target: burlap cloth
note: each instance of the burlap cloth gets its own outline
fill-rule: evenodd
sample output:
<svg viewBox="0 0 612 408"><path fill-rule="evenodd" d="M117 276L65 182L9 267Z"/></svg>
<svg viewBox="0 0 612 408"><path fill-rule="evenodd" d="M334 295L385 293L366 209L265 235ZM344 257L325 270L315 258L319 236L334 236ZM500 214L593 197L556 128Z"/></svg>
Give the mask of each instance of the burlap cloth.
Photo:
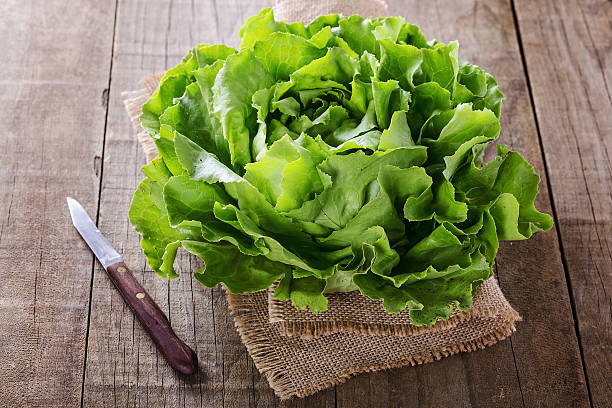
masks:
<svg viewBox="0 0 612 408"><path fill-rule="evenodd" d="M448 320L439 322L432 327L416 327L411 324L407 312L392 315L384 312L380 302L368 299L356 292L329 295L329 310L316 315L294 309L289 302L273 299L272 289L252 294L227 296L237 329L257 368L267 379L280 398L303 397L341 382L358 373L429 362L457 353L477 350L493 344L509 336L515 329L515 323L521 318L504 297L495 279L491 278L480 286L474 298L472 309L465 311L455 311ZM344 1L340 0L305 1L301 0L280 0L274 6L276 18L292 21L309 21L318 15L334 13L380 16L387 15L387 4L379 0ZM139 120L142 106L156 89L163 74L159 73L141 80L142 90L124 93L125 104L148 160L158 155L152 138L142 129Z"/></svg>

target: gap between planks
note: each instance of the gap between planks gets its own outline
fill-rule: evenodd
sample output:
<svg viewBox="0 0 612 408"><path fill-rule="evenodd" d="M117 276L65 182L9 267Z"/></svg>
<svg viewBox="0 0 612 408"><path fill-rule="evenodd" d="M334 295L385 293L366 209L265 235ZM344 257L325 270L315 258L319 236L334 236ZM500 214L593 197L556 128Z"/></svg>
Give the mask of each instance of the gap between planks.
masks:
<svg viewBox="0 0 612 408"><path fill-rule="evenodd" d="M585 365L584 354L580 333L571 279L567 266L567 262L563 246L563 242L560 231L560 222L558 217L550 179L550 175L544 147L538 118L535 106L532 87L528 69L526 62L525 54L514 0L509 0L511 6L516 35L520 53L522 65L526 80L528 91L531 110L533 115L545 172L549 199L551 207L554 223L554 227L559 245L559 249L567 286L574 326L574 333L576 337L579 349L581 360L583 373L585 377L586 384L589 401L589 405L593 407L592 397L590 387L587 370Z"/></svg>
<svg viewBox="0 0 612 408"><path fill-rule="evenodd" d="M95 219L96 227L99 222L101 199L106 139L108 124L110 97L112 78L113 61L115 45L115 40L117 28L118 0L115 0L114 7L113 28L112 35L108 80L107 87L103 93L103 101L105 104L105 114L103 131L102 150L100 160L99 181L98 185L97 200ZM80 406L83 408L86 373L86 369L88 353L89 334L91 313L93 290L95 267L97 260L95 256L92 256L91 272L86 329L85 336L85 345L82 368L82 380L80 398Z"/></svg>

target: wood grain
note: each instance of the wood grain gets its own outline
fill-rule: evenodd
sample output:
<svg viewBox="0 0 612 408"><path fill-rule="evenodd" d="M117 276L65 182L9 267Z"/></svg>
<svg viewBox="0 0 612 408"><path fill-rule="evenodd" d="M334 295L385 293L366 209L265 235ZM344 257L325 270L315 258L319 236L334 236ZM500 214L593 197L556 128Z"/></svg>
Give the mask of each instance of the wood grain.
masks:
<svg viewBox="0 0 612 408"><path fill-rule="evenodd" d="M0 407L54 407L77 406L80 401L93 256L71 224L65 197L70 195L78 198L92 214L96 213L99 185L99 169L105 121L106 102L103 96L108 85L114 14L113 5L97 6L78 0L69 7L62 1L11 1L0 4L0 73L0 217Z"/></svg>
<svg viewBox="0 0 612 408"><path fill-rule="evenodd" d="M610 89L612 78L612 2L601 0L559 2L551 0L534 1L516 1L516 10L541 138L544 149L567 270L572 289L578 325L593 405L599 407L612 407L612 394L609 378L612 362L612 304L610 296L612 289L612 163L609 156L612 151L612 104Z"/></svg>
<svg viewBox="0 0 612 408"><path fill-rule="evenodd" d="M114 2L73 2L69 8L59 0L40 2L11 0L0 5L0 44L2 48L0 91L0 397L0 407L118 406L247 407L449 407L586 406L609 407L612 403L608 378L610 370L612 257L610 251L612 232L612 174L610 161L612 108L610 100L611 4L602 0L571 2L507 0L461 0L454 3L389 0L390 11L422 26L427 37L461 41L461 56L494 73L507 97L503 108L501 141L522 153L542 176L538 209L556 214L556 231L538 234L527 242L505 243L499 251L497 274L504 293L525 319L511 339L479 352L454 356L433 364L363 375L306 399L279 401L257 370L237 336L222 290L205 288L189 276L200 265L197 260L181 252L176 263L181 278L168 282L155 276L146 265L136 235L126 218L130 199L140 179L144 158L123 107L121 91L136 89L139 78L174 66L192 45L203 42L237 45L237 32L244 19L270 4L272 0L149 0L118 0L116 17ZM99 206L99 226L170 320L175 332L195 350L200 360L199 374L192 377L179 376L168 366L71 225L64 199L67 194L78 198L92 215Z"/></svg>
<svg viewBox="0 0 612 408"><path fill-rule="evenodd" d="M177 267L181 277L168 283L154 275L144 263L138 241L139 237L129 226L127 215L131 195L143 177L139 169L145 162L122 103L121 92L137 88L141 78L154 72L162 71L175 65L192 45L203 42L238 45L237 31L244 20L266 6L266 2L245 3L240 1L231 1L217 4L210 1L193 4L186 2L129 2L119 1L109 111L109 126L106 138L105 155L108 159L105 163L100 206L100 228L112 242L122 246L120 251L139 279L168 316L176 333L195 349L200 362L200 372L189 380L179 377L167 367L111 286L102 269L96 268L92 301L92 311L83 400L85 406L110 406L130 404L136 406L238 406L329 406L334 404L334 390L325 391L310 398L280 404L267 382L256 370L237 334L224 295L220 289L208 290L190 277L191 272L201 266L196 259L179 252ZM164 30L151 30L150 27L164 27Z"/></svg>
<svg viewBox="0 0 612 408"><path fill-rule="evenodd" d="M168 282L159 278L146 267L139 245L139 237L128 224L127 214L132 193L143 176L138 169L144 164L144 158L124 109L120 92L138 88L138 81L144 76L169 68L178 63L186 51L195 44L205 42L238 45L237 30L244 20L267 4L260 2L249 3L232 1L217 4L213 1L187 2L119 1L109 105L109 125L106 137L105 158L100 207L100 228L133 268L137 277L168 316L176 333L195 349L200 362L200 372L192 378L182 378L168 368L111 285L101 268L95 270L91 320L83 400L84 406L98 407L124 405L156 407L161 406L215 407L272 406L278 403L265 379L257 373L235 330L224 295L220 289L209 290L191 278L191 272L200 267L195 259L181 252L176 263L181 278ZM318 395L297 405L320 401L319 406L328 406L333 403L333 390Z"/></svg>
<svg viewBox="0 0 612 408"><path fill-rule="evenodd" d="M537 235L525 242L504 243L498 257L498 276L504 293L525 319L511 339L482 352L456 356L435 364L397 370L394 376L361 377L338 388L338 406L375 406L377 400L391 406L533 406L539 403L545 406L588 406L588 400L560 253L554 231ZM452 2L389 2L390 13L404 15L410 22L420 25L428 38L434 37L444 41L459 39L461 57L479 65L495 75L507 98L503 105L501 142L520 152L544 175L537 204L541 210L551 213L542 158L514 26L511 4L506 1L469 1ZM525 279L525 276L539 276L541 279ZM430 392L438 389L446 389L446 393ZM394 389L405 391L395 394L389 391Z"/></svg>

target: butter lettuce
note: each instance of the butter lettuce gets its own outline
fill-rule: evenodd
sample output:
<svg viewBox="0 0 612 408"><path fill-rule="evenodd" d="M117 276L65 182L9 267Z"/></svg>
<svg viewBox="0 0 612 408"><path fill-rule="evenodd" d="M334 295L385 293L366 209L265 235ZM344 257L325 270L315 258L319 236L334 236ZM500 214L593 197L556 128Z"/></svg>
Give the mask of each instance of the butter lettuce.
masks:
<svg viewBox="0 0 612 408"><path fill-rule="evenodd" d="M454 307L468 309L478 285L490 278L500 239L520 240L552 227L552 217L537 211L534 204L540 178L520 155L499 145L497 158L483 165L483 150L499 137L502 95L494 78L483 70L458 58L458 43L427 42L419 29L398 17L372 19L335 15L321 16L308 25L276 21L270 8L246 21L240 31L241 43L239 51L222 45L197 45L176 67L169 70L143 109L141 123L156 143L160 156L142 169L146 176L133 196L129 220L142 236L141 244L151 268L163 277L176 278L173 262L180 247L202 259L204 267L194 272L196 280L211 288L222 283L234 294L264 290L280 279L275 296L316 312L327 310L326 293L359 290L364 296L381 300L386 311L396 313L408 308L414 325L430 325L449 316Z"/></svg>

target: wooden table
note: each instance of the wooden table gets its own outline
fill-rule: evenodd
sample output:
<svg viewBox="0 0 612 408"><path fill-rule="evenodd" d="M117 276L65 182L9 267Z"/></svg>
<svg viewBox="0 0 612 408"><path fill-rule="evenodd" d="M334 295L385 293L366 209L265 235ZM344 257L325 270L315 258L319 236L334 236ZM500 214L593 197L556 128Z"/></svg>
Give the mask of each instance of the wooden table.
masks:
<svg viewBox="0 0 612 408"><path fill-rule="evenodd" d="M0 362L0 407L134 406L241 407L301 406L306 407L612 407L610 386L612 330L610 294L612 290L612 111L610 92L612 77L612 4L604 0L532 0L390 1L390 11L420 25L429 38L461 41L461 56L495 74L507 98L503 107L501 141L526 156L542 176L537 208L555 215L555 228L523 242L503 243L496 271L503 291L524 319L512 337L486 350L454 356L432 364L363 375L304 400L279 401L254 366L236 332L221 289L206 289L191 278L191 259L183 253L178 260L181 277L168 283L149 271L126 215L144 158L124 109L121 92L136 89L139 78L174 66L192 45L203 42L238 45L237 31L244 19L270 3L266 0L114 1L9 0L0 5ZM201 363L200 373L190 379L175 375L157 352L70 223L65 196L77 197L96 218L100 227L168 315L176 332L196 349Z"/></svg>

